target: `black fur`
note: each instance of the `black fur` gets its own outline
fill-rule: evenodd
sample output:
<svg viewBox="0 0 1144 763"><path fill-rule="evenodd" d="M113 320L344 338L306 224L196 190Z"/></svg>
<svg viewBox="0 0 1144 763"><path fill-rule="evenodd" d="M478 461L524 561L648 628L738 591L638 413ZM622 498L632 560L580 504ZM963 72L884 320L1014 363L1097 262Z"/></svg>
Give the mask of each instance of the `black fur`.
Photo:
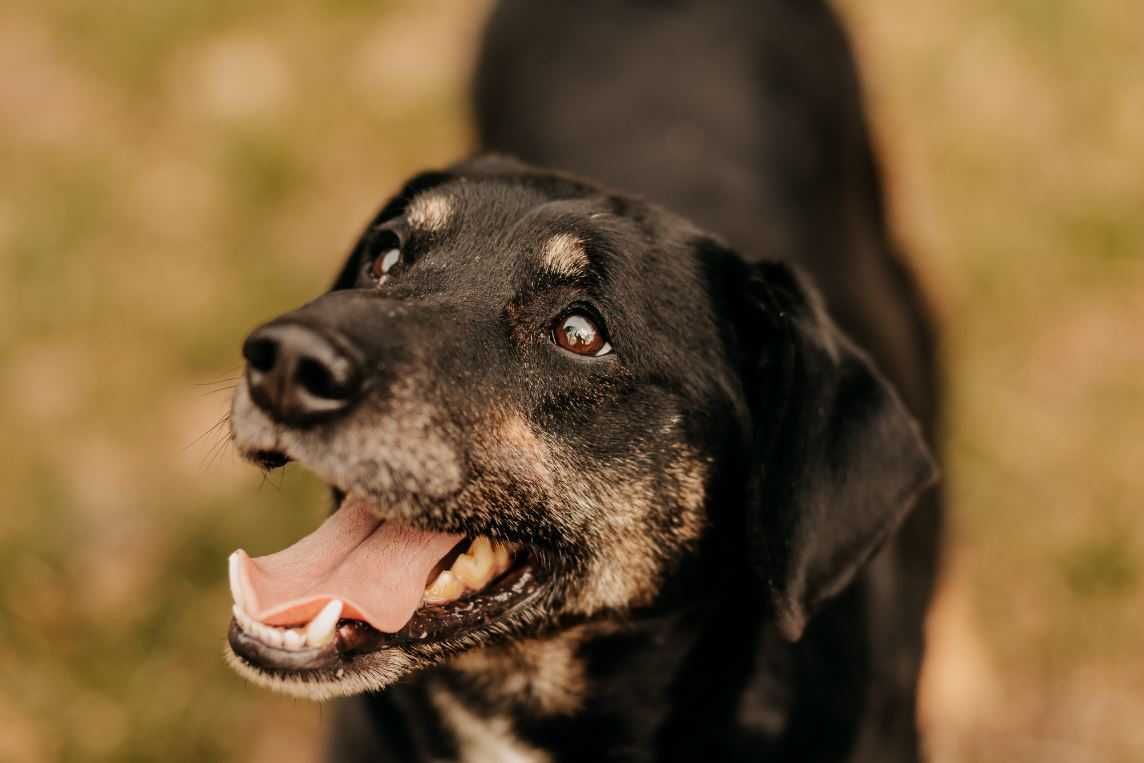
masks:
<svg viewBox="0 0 1144 763"><path fill-rule="evenodd" d="M464 760L466 742L433 705L433 691L445 691L478 718L508 719L514 739L555 761L754 760L899 762L922 756L915 721L924 618L936 575L941 516L930 451L938 416L936 349L925 305L891 239L849 46L831 10L818 0L747 0L654 2L503 0L488 26L474 90L482 149L523 158L488 155L413 180L372 222L329 294L280 320L339 337L372 373L367 398L313 435L328 438L372 409L392 415L387 390L408 372L430 379L443 430L466 456L461 489L443 498L414 475L386 472L386 487L366 486L396 518L441 531L478 532L534 546L551 567L542 602L489 629L404 654L422 669L382 692L341 702L331 748L333 760ZM522 411L530 425L580 455L579 467L600 479L635 469L655 498L641 517L646 543L666 556L648 595L588 612L568 607L587 577L600 571L593 532L611 507L594 506L585 527L569 525L567 510L524 489L470 434L485 421L484 399ZM468 649L521 657L539 640L570 632L585 681L582 700L555 713L495 691L497 677L448 662ZM401 223L410 201L424 193L447 194L457 208L447 229L411 241L402 272L380 290L368 278L379 230ZM552 349L541 329L569 303L588 305L615 336L616 358L573 362ZM574 234L592 263L588 274L571 280L535 269L535 249L556 232ZM705 469L701 530L693 538L680 528L685 489L670 473L677 448L686 448Z"/></svg>

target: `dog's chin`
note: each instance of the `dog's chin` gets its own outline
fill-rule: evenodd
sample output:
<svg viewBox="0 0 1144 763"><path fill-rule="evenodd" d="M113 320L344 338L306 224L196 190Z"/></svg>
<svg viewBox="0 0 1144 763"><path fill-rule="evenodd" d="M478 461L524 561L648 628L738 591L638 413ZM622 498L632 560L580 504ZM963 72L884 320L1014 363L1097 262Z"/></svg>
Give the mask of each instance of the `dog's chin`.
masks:
<svg viewBox="0 0 1144 763"><path fill-rule="evenodd" d="M224 659L239 675L256 685L287 696L319 702L382 689L415 671L423 665L399 648L380 650L372 655L369 667L359 666L348 669L340 665L336 659L330 660L325 667L312 666L303 668L269 667L270 663L276 662L272 657L264 660L242 655L236 649L232 626L232 633L224 649Z"/></svg>

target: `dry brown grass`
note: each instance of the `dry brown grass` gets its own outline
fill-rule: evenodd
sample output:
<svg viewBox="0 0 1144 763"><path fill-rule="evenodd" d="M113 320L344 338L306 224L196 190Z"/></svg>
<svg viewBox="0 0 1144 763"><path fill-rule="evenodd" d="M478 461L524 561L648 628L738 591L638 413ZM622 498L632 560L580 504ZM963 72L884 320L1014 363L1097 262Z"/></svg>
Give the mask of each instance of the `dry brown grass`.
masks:
<svg viewBox="0 0 1144 763"><path fill-rule="evenodd" d="M15 0L0 8L0 219L0 475L7 499L0 524L0 760L311 760L322 710L255 691L228 673L218 656L228 606L223 559L234 546L273 549L318 523L320 488L296 470L265 484L206 432L223 412L241 336L250 325L304 299L329 278L363 220L404 174L457 157L469 143L462 93L474 32L486 3L341 1L307 5L150 2L88 5L61 0ZM946 319L951 386L948 471L955 508L948 575L933 621L924 715L936 761L1134 761L1144 759L1144 585L1141 580L1144 386L1144 60L1139 43L1144 6L1112 0L929 0L843 1L861 52L877 133L891 175L896 220Z"/></svg>

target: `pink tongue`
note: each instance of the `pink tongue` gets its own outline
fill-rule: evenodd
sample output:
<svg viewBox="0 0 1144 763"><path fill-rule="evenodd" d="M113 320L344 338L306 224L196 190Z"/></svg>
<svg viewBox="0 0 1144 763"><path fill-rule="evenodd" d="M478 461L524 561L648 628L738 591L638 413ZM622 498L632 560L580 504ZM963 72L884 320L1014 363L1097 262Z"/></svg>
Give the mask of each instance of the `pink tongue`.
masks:
<svg viewBox="0 0 1144 763"><path fill-rule="evenodd" d="M281 552L253 559L239 550L241 596L245 611L256 620L270 625L289 626L306 624L333 598L344 602L342 617L363 620L382 632L397 632L408 622L419 605L429 572L464 536L420 531L392 522L381 523L371 512L366 502L350 497L315 531Z"/></svg>

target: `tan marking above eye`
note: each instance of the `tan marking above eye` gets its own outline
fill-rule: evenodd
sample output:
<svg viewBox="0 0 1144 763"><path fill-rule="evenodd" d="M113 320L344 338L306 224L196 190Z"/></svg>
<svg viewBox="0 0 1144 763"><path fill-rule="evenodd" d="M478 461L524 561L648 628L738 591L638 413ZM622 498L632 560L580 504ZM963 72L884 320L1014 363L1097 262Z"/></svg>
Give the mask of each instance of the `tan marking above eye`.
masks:
<svg viewBox="0 0 1144 763"><path fill-rule="evenodd" d="M589 261L582 242L576 237L567 233L561 233L553 236L546 242L543 248L541 261L544 268L553 273L563 276L573 277L585 274L589 266Z"/></svg>
<svg viewBox="0 0 1144 763"><path fill-rule="evenodd" d="M557 345L568 351L579 355L599 357L610 353L613 349L602 332L592 319L583 313L577 312L566 315L559 321L553 332L553 338Z"/></svg>
<svg viewBox="0 0 1144 763"><path fill-rule="evenodd" d="M406 217L412 227L429 232L440 231L447 226L453 213L453 204L449 197L442 195L427 194L416 198L409 206Z"/></svg>

